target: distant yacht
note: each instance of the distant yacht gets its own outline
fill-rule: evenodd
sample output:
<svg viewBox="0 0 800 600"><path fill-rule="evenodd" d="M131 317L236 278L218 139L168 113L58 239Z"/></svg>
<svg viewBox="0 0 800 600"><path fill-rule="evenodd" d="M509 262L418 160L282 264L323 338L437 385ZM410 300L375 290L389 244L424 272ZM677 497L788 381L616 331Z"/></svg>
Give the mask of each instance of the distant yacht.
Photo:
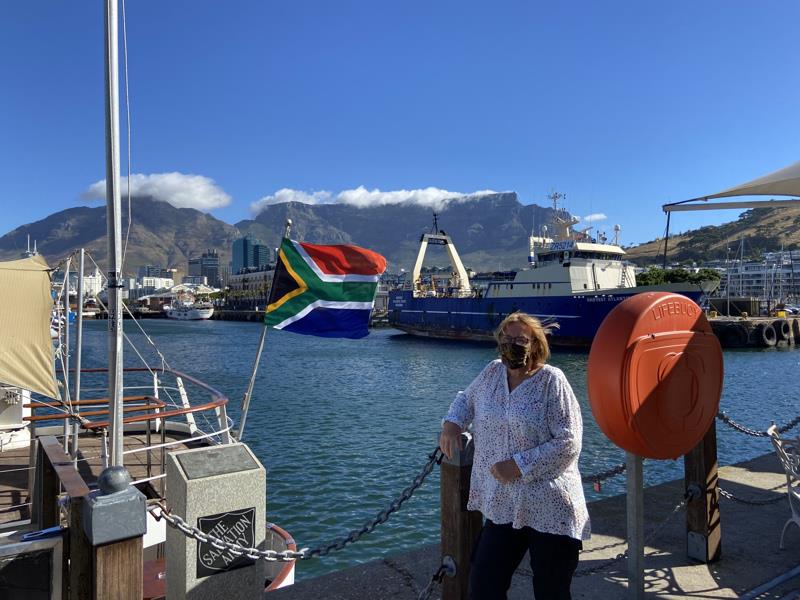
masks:
<svg viewBox="0 0 800 600"><path fill-rule="evenodd" d="M197 302L193 303L179 303L174 306L165 306L164 310L168 318L179 320L206 320L211 318L214 312L214 306L207 302Z"/></svg>

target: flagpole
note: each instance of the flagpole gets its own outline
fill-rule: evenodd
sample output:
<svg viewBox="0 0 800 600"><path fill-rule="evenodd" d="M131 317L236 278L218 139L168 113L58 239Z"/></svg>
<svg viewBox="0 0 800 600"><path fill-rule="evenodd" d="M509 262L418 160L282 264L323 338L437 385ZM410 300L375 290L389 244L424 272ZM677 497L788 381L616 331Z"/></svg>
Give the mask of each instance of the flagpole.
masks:
<svg viewBox="0 0 800 600"><path fill-rule="evenodd" d="M268 329L267 325L264 323L260 339L259 344L247 390L243 398L240 413L241 411L240 423L238 431L236 435L236 439L241 442L254 386L257 372L259 365ZM292 223L291 219L287 219L285 226L284 239L289 237L291 227ZM273 276L273 280L270 289L270 298L274 289L275 277L277 272L278 260L276 256L276 267ZM270 303L269 298L267 301L267 309Z"/></svg>

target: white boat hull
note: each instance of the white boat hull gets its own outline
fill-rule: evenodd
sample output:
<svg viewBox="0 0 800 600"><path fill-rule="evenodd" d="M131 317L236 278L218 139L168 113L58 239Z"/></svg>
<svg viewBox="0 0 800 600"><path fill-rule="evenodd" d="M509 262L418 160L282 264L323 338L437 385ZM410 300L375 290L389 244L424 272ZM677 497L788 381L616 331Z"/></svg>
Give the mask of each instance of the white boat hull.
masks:
<svg viewBox="0 0 800 600"><path fill-rule="evenodd" d="M179 308L171 308L166 310L166 314L168 318L179 320L203 320L210 319L213 315L214 311L214 307L195 308L197 307L181 307Z"/></svg>

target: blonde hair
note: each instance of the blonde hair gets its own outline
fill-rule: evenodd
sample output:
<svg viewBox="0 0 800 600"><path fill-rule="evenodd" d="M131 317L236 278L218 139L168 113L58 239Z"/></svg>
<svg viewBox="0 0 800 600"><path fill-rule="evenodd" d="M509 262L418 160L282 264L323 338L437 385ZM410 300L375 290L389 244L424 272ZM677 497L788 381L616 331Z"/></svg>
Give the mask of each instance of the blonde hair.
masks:
<svg viewBox="0 0 800 600"><path fill-rule="evenodd" d="M550 351L549 344L546 337L550 330L558 325L552 324L543 325L539 319L521 311L517 311L510 314L504 319L496 329L494 333L495 340L499 343L505 329L509 324L517 322L522 324L530 330L532 339L530 360L533 365L546 363L550 356Z"/></svg>

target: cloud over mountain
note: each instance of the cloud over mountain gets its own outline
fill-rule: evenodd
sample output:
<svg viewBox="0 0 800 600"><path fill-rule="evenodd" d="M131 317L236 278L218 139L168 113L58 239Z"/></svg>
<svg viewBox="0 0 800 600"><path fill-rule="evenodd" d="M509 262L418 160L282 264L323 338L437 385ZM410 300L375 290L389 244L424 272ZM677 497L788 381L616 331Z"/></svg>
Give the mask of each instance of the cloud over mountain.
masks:
<svg viewBox="0 0 800 600"><path fill-rule="evenodd" d="M208 211L226 206L231 203L231 197L226 193L211 179L204 176L172 172L146 175L142 174L132 174L130 180L130 192L132 197L149 197L155 200L166 202L177 208L193 208L203 211ZM91 185L81 196L86 199L97 200L105 200L106 185L105 180L100 180ZM120 180L121 195L124 199L127 194L127 178L123 176Z"/></svg>
<svg viewBox="0 0 800 600"><path fill-rule="evenodd" d="M323 204L336 203L350 205L358 208L362 208L401 204L406 204L420 206L436 210L441 210L452 201L467 201L486 194L496 193L490 190L485 190L469 193L455 192L433 187L410 190L383 191L377 188L369 190L362 185L354 189L344 190L335 195L329 191L307 192L285 188L250 204L251 214L256 215L267 206L285 202L294 201L310 204Z"/></svg>

